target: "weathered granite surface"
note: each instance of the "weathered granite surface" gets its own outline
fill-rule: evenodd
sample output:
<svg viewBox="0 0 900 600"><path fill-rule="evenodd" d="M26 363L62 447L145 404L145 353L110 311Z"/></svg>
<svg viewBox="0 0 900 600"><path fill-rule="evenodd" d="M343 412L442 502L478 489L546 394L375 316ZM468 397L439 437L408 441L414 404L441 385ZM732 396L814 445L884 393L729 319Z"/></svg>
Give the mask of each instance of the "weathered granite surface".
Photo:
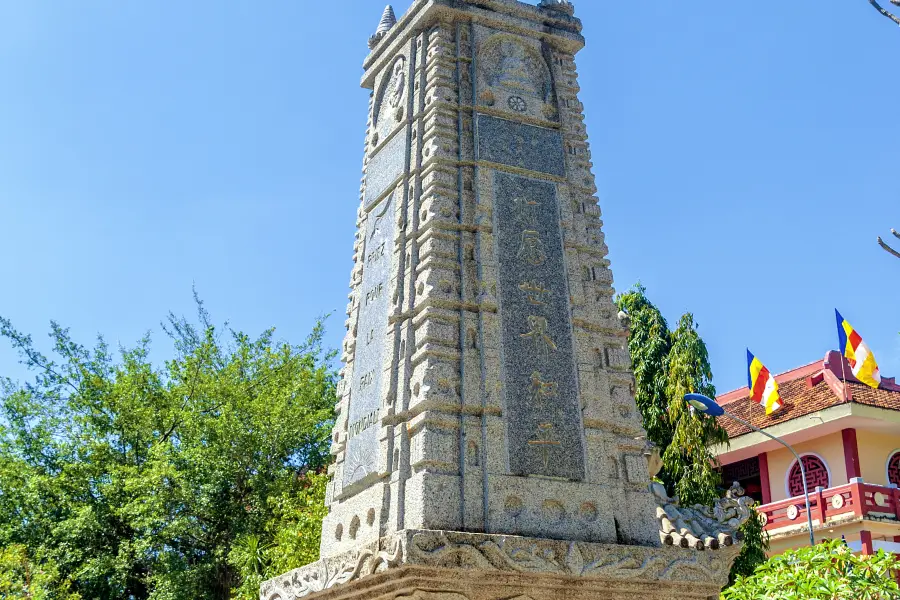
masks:
<svg viewBox="0 0 900 600"><path fill-rule="evenodd" d="M378 464L381 396L384 373L384 359L385 353L384 332L388 324L390 301L390 261L392 257L391 249L395 231L395 195L389 195L370 208L365 229L365 252L358 321L357 327L361 333L357 342L352 394L348 415L344 486L348 486L376 472Z"/></svg>
<svg viewBox="0 0 900 600"><path fill-rule="evenodd" d="M295 599L548 600L709 598L717 594L735 554L734 526L745 508L738 499L712 509L686 508L650 487L649 451L635 401L626 322L618 317L574 58L585 44L571 1L544 0L537 6L514 0L415 0L400 20L387 8L370 43L362 84L371 91L341 373L321 546L323 560L263 584L263 600Z"/></svg>
<svg viewBox="0 0 900 600"><path fill-rule="evenodd" d="M503 374L510 471L514 475L541 475L581 481L585 478L583 428L581 419L567 279L555 184L500 172L494 172L494 218L500 277L499 298L502 327Z"/></svg>
<svg viewBox="0 0 900 600"><path fill-rule="evenodd" d="M302 598L392 598L422 597L451 598L454 593L469 600L510 599L520 592L535 600L566 598L612 599L642 597L652 599L713 598L727 582L731 563L739 551L735 546L718 552L699 552L680 549L597 544L439 531L403 531L353 551L314 563L265 583L261 591L260 600L296 600Z"/></svg>
<svg viewBox="0 0 900 600"><path fill-rule="evenodd" d="M565 159L562 136L558 130L534 126L485 115L478 115L477 121L478 159L540 173L544 173L561 177L565 175Z"/></svg>

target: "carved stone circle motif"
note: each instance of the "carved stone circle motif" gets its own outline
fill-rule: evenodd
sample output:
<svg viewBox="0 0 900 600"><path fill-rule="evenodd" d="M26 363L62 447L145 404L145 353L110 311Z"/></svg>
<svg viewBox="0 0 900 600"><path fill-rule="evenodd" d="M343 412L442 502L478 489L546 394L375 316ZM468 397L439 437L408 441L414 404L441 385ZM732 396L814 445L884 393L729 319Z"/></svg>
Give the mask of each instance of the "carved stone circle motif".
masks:
<svg viewBox="0 0 900 600"><path fill-rule="evenodd" d="M510 108L516 112L522 113L527 111L527 103L522 97L518 96L510 96L508 100L508 104Z"/></svg>

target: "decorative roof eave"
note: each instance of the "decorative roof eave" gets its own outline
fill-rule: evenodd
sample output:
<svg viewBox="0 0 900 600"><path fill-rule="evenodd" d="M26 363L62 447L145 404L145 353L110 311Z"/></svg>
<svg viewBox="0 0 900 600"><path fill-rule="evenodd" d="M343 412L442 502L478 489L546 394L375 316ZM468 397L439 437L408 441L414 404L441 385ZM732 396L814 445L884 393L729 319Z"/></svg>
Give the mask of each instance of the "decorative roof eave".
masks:
<svg viewBox="0 0 900 600"><path fill-rule="evenodd" d="M838 432L848 428L864 428L869 425L894 427L900 430L900 411L889 408L853 403L842 403L762 428L765 433L781 438L791 444L795 444ZM761 453L781 449L781 445L762 434L754 431L748 431L732 437L727 443L713 446L710 451L726 464L757 456Z"/></svg>
<svg viewBox="0 0 900 600"><path fill-rule="evenodd" d="M848 383L862 384L862 382L852 375L851 368L847 360L836 351L829 351L823 359L774 376L779 385L805 378L816 378L822 375L838 397L842 396L845 378ZM745 399L749 396L750 391L748 387L743 387L718 396L716 401L721 405L726 406L731 403ZM893 377L883 377L881 389L891 392L900 392L900 386ZM840 386L834 385L835 380ZM828 377L829 373L834 377Z"/></svg>

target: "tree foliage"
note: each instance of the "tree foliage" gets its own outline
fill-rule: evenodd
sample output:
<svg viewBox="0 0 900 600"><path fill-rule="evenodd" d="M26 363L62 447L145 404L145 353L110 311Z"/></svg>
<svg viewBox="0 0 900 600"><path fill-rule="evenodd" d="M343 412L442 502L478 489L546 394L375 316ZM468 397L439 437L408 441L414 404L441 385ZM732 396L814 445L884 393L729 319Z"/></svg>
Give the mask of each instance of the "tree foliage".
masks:
<svg viewBox="0 0 900 600"><path fill-rule="evenodd" d="M229 560L241 572L241 585L234 597L242 600L257 600L261 582L318 560L322 521L326 515L325 493L328 476L324 474L310 474L308 484L301 492L270 499L272 515L260 533L249 534L239 539L230 553Z"/></svg>
<svg viewBox="0 0 900 600"><path fill-rule="evenodd" d="M674 488L679 498L686 504L710 504L720 497L719 489L720 477L716 468L717 462L710 449L711 445L728 442L727 433L716 420L691 409L683 399L687 393L700 393L715 398L715 388L712 383L712 373L706 346L697 331L697 326L691 314L686 314L680 319L678 327L670 334L671 346L668 358L666 394L673 435L671 442L661 456L668 475L675 483Z"/></svg>
<svg viewBox="0 0 900 600"><path fill-rule="evenodd" d="M765 524L760 514L757 518L751 518L741 526L739 532L743 541L742 548L731 569L729 585L733 585L738 577L748 577L753 574L757 567L766 562L769 548L769 538L764 528Z"/></svg>
<svg viewBox="0 0 900 600"><path fill-rule="evenodd" d="M710 450L713 445L728 442L727 433L716 420L691 409L683 399L685 394L695 392L712 397L716 395L707 348L698 332L698 326L690 312L681 317L676 328L671 331L662 313L649 299L643 286L639 285L617 298L618 307L628 314L630 322L629 348L636 380L636 399L649 440L659 448L664 466L658 477L672 495L677 496L683 505L703 504L709 505L722 496L722 480L717 470L718 462ZM749 573L764 560L769 541L759 522L746 524L742 530L745 542L735 568L734 575Z"/></svg>
<svg viewBox="0 0 900 600"><path fill-rule="evenodd" d="M322 345L323 328L320 322L301 346L277 341L271 329L254 338L228 328L215 328L199 300L197 323L170 315L163 327L174 345L174 358L157 367L149 361L150 335L134 346L113 352L101 337L90 349L76 342L65 329L53 322L50 333L55 357L51 359L37 350L30 336L18 332L7 319L0 319L0 335L9 341L35 376L23 386L4 379L0 391L0 550L4 559L3 586L28 585L26 573L40 574L51 598L140 599L229 598L242 581L234 550L256 535L262 545L285 544L276 521L287 520L305 550L315 547L321 510L292 504L298 498L319 497L322 484L314 474L326 465L335 396L335 375ZM297 513L309 509L308 519Z"/></svg>
<svg viewBox="0 0 900 600"><path fill-rule="evenodd" d="M735 585L725 591L722 596L722 600L755 600L763 598L773 600L891 600L900 597L900 589L895 578L896 560L893 556L880 551L874 556L856 556L840 539L789 552L771 559L759 567L752 576L739 578Z"/></svg>
<svg viewBox="0 0 900 600"><path fill-rule="evenodd" d="M80 600L82 596L71 592L71 581L62 580L54 564L31 557L26 546L17 544L0 549L0 598L11 600Z"/></svg>
<svg viewBox="0 0 900 600"><path fill-rule="evenodd" d="M637 384L636 399L648 437L660 450L664 467L659 476L671 494L677 495L683 504L710 504L720 497L720 477L715 468L716 460L710 449L711 445L727 441L727 434L716 420L690 410L683 398L686 393L695 392L715 396L707 348L699 334L693 316L689 314L683 316L675 330L671 332L661 312L647 297L645 288L639 285L617 298L618 307L629 315L630 323L629 347Z"/></svg>

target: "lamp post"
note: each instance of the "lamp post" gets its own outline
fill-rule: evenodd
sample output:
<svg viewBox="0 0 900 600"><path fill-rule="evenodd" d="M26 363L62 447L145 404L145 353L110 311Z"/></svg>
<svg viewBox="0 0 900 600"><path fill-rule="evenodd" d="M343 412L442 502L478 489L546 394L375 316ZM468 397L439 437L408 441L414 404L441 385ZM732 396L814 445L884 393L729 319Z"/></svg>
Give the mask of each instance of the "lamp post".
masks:
<svg viewBox="0 0 900 600"><path fill-rule="evenodd" d="M700 394L687 394L684 399L695 409L714 417L725 416L744 425L752 430L765 436L777 442L786 448L796 457L801 470L809 531L810 543L814 547L816 543L814 534L810 502L805 467L799 454L785 441L766 432L746 421L728 412L712 399Z"/></svg>

